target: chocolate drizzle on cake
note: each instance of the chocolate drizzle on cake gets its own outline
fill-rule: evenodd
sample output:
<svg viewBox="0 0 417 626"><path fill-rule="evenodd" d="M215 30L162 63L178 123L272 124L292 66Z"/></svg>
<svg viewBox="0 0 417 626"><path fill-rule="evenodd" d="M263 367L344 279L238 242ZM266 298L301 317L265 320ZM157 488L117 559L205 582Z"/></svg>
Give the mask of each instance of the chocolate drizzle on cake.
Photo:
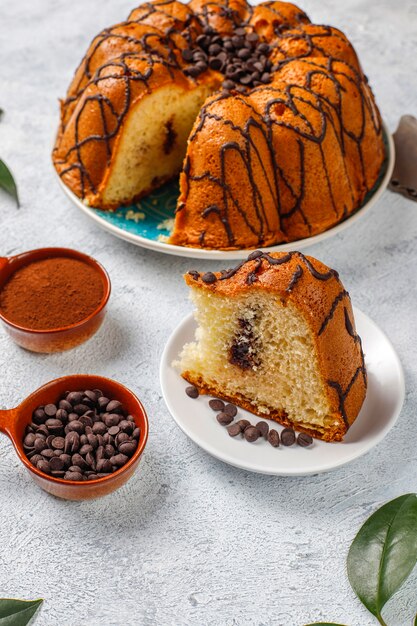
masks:
<svg viewBox="0 0 417 626"><path fill-rule="evenodd" d="M237 211L248 230L261 246L274 237L276 242L291 239L293 225L297 224L299 238L318 232L305 205L307 160L308 148L318 146L326 186L332 206L335 223L349 216L361 204L352 197L358 174L362 198L370 188L363 153L366 129L372 126L376 138L381 136L381 121L370 91L351 51L348 61L337 58L337 50L350 46L340 32L329 27L313 26L303 12L280 11L270 1L261 5L269 15L272 40L267 41L251 19L260 7L213 2L194 2L188 6L172 0L144 4L133 11L126 22L105 29L98 35L81 63L62 108L61 128L54 151L54 162L59 174L70 188L83 198L98 194L106 171L112 160L114 145L132 105L142 93L151 93L158 85L158 76L175 81L179 74L188 73L190 82L203 81L208 71L220 71L225 77L223 91L202 108L196 131L189 139L192 146L209 121L216 121L219 134L228 127L238 133L239 141L226 141L219 151L220 175L214 175L211 168L198 172L188 158L183 172L185 196L178 208L177 219L184 217L191 186L207 183L221 190L222 201L215 206L200 207L204 224L190 244L210 248L212 224L218 220L224 230L229 247L237 247L231 211ZM350 199L343 207L338 205L334 194L330 165L326 160L323 144L330 134L335 136L341 156L346 154L348 145L354 147L358 163L355 169L355 183L348 168L340 172ZM299 175L296 180L286 168L274 143L274 133L279 126L293 139L298 153ZM228 178L227 162L230 155L240 158L245 184L243 197ZM245 106L245 124L236 123L217 106L230 98L232 109ZM355 98L359 117L354 128L345 117L344 97ZM280 233L270 227L270 211L278 213ZM332 97L322 94L319 85L326 82L331 85ZM168 130L164 150L172 149L174 136ZM259 150L261 142L269 156L269 163L263 163ZM92 145L96 153L94 166L86 155ZM254 209L249 212L244 203L248 196ZM289 79L293 63L297 81ZM263 186L256 171L262 171ZM108 53L113 47L115 52L114 58ZM311 112L311 117L304 112L307 106ZM97 111L92 125L92 111ZM199 70L190 73L190 66Z"/></svg>

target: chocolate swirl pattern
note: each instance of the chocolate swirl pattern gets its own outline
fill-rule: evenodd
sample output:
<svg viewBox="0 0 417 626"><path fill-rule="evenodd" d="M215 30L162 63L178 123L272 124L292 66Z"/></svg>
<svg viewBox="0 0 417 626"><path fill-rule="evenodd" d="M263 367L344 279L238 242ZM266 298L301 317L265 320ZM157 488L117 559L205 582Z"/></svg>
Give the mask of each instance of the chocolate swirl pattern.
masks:
<svg viewBox="0 0 417 626"><path fill-rule="evenodd" d="M263 246L304 238L326 230L355 212L376 182L385 158L380 117L371 91L351 44L339 30L328 26L315 26L297 6L283 2L266 2L252 8L245 0L192 0L187 6L175 0L154 0L134 9L125 22L103 30L94 40L76 72L66 98L61 107L61 123L53 155L55 167L65 183L91 206L111 209L140 197L178 173L186 150L180 181L180 194L170 243L187 246L226 249ZM146 109L147 97L166 92L165 100L154 105L166 109L169 89L173 84L189 98L202 103L199 114L178 131L178 112L173 110L172 118L161 116L157 146L149 159L155 163L165 159L168 165L152 178L136 185L130 181L122 193L124 169L131 178L140 178L143 156L150 152L149 138L139 138L131 151L138 153L123 162L123 149L134 131L133 112L142 113L139 105ZM198 43L208 37L217 42L210 68ZM243 76L240 86L224 88L228 75ZM251 53L256 54L249 65L230 66ZM218 42L225 41L236 51L229 58ZM196 49L199 68L196 72L189 71ZM245 54L245 34L253 38ZM184 142L191 129L187 148Z"/></svg>

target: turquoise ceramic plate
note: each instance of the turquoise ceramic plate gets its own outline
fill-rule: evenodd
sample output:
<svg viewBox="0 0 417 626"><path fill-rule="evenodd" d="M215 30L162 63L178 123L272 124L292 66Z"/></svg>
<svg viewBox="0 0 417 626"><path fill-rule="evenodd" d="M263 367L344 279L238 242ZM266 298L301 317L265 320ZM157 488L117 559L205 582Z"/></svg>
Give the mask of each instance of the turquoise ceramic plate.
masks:
<svg viewBox="0 0 417 626"><path fill-rule="evenodd" d="M59 180L64 190L76 206L103 228L115 235L132 243L142 247L173 255L192 258L225 260L230 259L243 259L247 257L248 250L221 251L190 248L168 244L164 240L170 233L173 223L174 211L178 194L178 181L169 183L132 206L120 208L114 212L107 212L94 209L87 206ZM384 192L391 177L395 161L393 139L384 126L387 152L387 159L379 180L372 191L368 194L362 207L349 218L330 229L318 235L298 241L268 247L268 251L302 250L342 231L361 217L374 205Z"/></svg>

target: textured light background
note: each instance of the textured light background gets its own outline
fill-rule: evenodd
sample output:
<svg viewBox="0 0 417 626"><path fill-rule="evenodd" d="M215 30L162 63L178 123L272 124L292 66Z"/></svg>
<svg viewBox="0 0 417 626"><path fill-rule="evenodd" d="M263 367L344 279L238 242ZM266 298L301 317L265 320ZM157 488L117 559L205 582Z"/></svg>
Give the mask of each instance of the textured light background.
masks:
<svg viewBox="0 0 417 626"><path fill-rule="evenodd" d="M37 356L21 350L0 332L0 407L11 407L44 382L61 375L79 372L96 373L120 380L140 395L149 414L151 432L145 457L135 477L117 493L96 502L74 503L54 499L38 489L19 463L8 440L0 440L0 596L45 597L45 604L36 621L37 626L234 625L300 626L318 620L334 621L353 626L371 626L374 622L350 589L344 567L349 544L363 521L385 500L416 489L416 406L417 205L388 192L364 218L342 234L308 251L338 270L355 303L384 329L397 349L406 370L407 400L397 426L375 450L347 467L328 474L298 479L268 477L246 473L217 462L190 442L174 424L161 397L158 376L159 359L167 337L191 307L180 275L192 266L206 271L214 266L145 251L118 240L98 228L73 206L58 187L50 161L50 151L58 119L58 102L91 38L102 28L123 19L132 7L131 0L13 0L0 0L0 105L6 112L0 124L0 155L8 162L18 180L22 206L18 211L4 194L0 194L0 253L5 256L36 247L60 245L78 248L101 260L110 273L114 290L104 328L87 344L69 352L52 356ZM345 30L355 44L390 130L394 130L401 113L417 113L417 0L364 0L305 0L302 6L317 23L330 23ZM387 612L389 626L407 626L416 612L416 575Z"/></svg>

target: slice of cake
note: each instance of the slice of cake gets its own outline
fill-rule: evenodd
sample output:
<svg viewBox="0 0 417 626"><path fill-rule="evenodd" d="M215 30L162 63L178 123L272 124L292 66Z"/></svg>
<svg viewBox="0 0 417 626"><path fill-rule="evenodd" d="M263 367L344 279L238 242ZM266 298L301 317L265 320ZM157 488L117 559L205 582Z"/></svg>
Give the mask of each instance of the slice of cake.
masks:
<svg viewBox="0 0 417 626"><path fill-rule="evenodd" d="M215 273L191 271L184 277L196 308L195 315L198 326L194 342L185 345L176 365L185 379L196 386L200 391L235 403L251 412L327 441L340 441L357 416L365 398L367 381L361 341L356 332L350 299L336 272L315 259L297 252L268 254L256 251L235 268Z"/></svg>

